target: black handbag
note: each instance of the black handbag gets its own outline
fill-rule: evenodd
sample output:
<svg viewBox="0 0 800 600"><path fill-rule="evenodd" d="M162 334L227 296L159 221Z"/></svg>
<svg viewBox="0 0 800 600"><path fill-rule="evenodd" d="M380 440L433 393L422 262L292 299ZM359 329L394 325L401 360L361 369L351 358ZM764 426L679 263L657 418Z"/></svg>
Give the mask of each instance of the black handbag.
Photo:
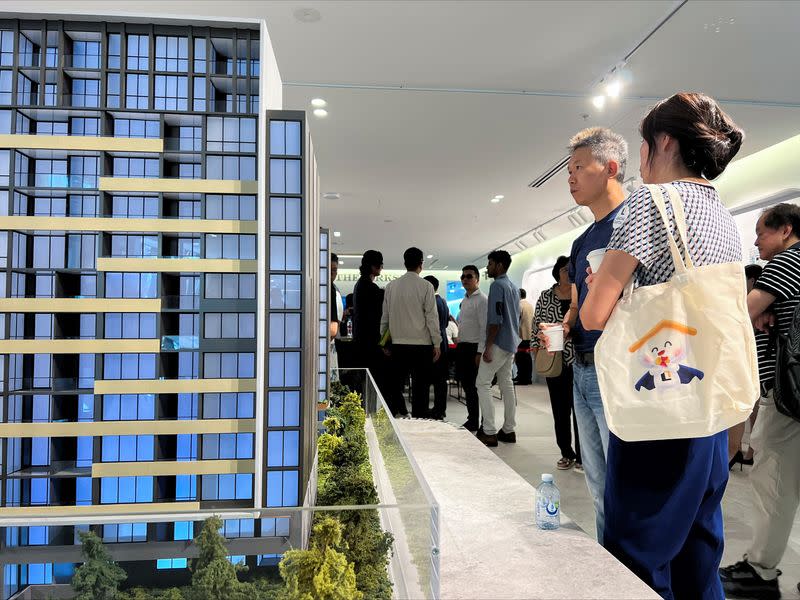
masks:
<svg viewBox="0 0 800 600"><path fill-rule="evenodd" d="M791 330L789 337L778 334L771 335L775 343L776 364L775 369L775 379L773 395L776 409L782 414L800 422L800 354L792 341ZM794 322L791 328L794 329Z"/></svg>

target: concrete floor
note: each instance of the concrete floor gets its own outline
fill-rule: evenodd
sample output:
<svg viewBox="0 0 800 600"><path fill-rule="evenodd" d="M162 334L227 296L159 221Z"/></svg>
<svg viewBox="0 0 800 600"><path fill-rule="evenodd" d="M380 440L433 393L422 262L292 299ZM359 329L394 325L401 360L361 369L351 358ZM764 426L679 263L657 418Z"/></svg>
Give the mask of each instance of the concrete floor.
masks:
<svg viewBox="0 0 800 600"><path fill-rule="evenodd" d="M546 386L536 384L517 387L518 408L517 415L517 444L501 444L492 450L526 480L536 485L542 472L552 473L561 492L562 509L583 529L591 535L595 534L594 513L585 482L584 476L574 471L558 471L555 465L560 456L555 440L549 398ZM748 476L749 466L740 472L737 467L731 474L723 505L726 531L726 547L723 559L723 566L739 561L749 542L751 531L749 512L751 503ZM800 528L796 519L787 551L779 568L784 572L779 581L783 598L800 600L797 584L800 580ZM448 401L446 421L461 425L466 420L466 408L452 396ZM500 401L496 400L497 417L503 415Z"/></svg>

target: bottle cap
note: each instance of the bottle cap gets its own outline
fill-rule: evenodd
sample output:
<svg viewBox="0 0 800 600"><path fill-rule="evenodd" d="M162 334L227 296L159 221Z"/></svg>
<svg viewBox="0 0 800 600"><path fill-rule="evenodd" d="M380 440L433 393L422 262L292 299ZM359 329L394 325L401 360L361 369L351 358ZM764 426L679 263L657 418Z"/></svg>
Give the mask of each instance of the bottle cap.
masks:
<svg viewBox="0 0 800 600"><path fill-rule="evenodd" d="M541 481L547 483L553 483L554 479L553 475L548 473L546 473L541 475Z"/></svg>

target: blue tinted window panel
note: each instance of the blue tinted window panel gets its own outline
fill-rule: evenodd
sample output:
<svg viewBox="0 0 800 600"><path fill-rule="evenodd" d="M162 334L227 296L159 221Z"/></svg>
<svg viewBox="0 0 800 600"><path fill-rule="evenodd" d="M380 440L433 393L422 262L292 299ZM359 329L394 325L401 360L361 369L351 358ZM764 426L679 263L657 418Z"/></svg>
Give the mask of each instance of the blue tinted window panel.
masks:
<svg viewBox="0 0 800 600"><path fill-rule="evenodd" d="M270 121L270 154L277 155L286 155L286 141L285 137L286 123L282 121L274 121Z"/></svg>
<svg viewBox="0 0 800 600"><path fill-rule="evenodd" d="M151 476L136 477L136 502L140 503L145 502L153 502L153 477Z"/></svg>
<svg viewBox="0 0 800 600"><path fill-rule="evenodd" d="M267 435L267 466L272 467L278 467L283 466L283 431L269 431Z"/></svg>
<svg viewBox="0 0 800 600"><path fill-rule="evenodd" d="M299 454L299 432L295 431L285 431L283 439L283 466L298 466Z"/></svg>
<svg viewBox="0 0 800 600"><path fill-rule="evenodd" d="M298 156L301 154L301 133L300 122L294 121L286 122L285 130L286 138L286 146L285 155Z"/></svg>
<svg viewBox="0 0 800 600"><path fill-rule="evenodd" d="M136 477L120 477L118 480L118 501L121 503L132 503L136 501Z"/></svg>
<svg viewBox="0 0 800 600"><path fill-rule="evenodd" d="M101 478L101 504L113 504L118 502L118 478L114 477L109 477L105 478Z"/></svg>
<svg viewBox="0 0 800 600"><path fill-rule="evenodd" d="M236 499L252 499L253 485L253 474L235 474L236 495Z"/></svg>

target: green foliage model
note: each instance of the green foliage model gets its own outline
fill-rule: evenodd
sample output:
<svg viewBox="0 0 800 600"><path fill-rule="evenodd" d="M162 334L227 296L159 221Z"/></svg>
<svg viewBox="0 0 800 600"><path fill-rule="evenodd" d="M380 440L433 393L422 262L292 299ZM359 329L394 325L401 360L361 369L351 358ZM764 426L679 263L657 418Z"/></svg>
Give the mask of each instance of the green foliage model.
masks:
<svg viewBox="0 0 800 600"><path fill-rule="evenodd" d="M253 596L250 585L238 581L237 573L247 571L246 566L232 564L227 557L227 551L224 538L219 532L223 524L218 517L214 516L205 520L200 533L194 540L199 549L199 557L192 562L192 583L188 594L184 594L188 600L250 600Z"/></svg>
<svg viewBox="0 0 800 600"><path fill-rule="evenodd" d="M342 543L342 527L338 520L330 517L326 517L319 520L313 527L311 547L309 550L291 550L286 552L280 564L280 572L286 583L285 600L362 600L365 596L356 588L356 578L353 564L349 562L344 554L338 549Z"/></svg>
<svg viewBox="0 0 800 600"><path fill-rule="evenodd" d="M318 485L317 506L352 505L372 505L378 503L378 496L373 481L365 430L366 414L361 405L361 397L336 381L331 387L332 395L327 417L323 424L326 431L318 440ZM334 513L341 524L343 538L346 542L343 549L344 556L354 566L357 588L366 598L378 600L391 599L392 586L387 573L388 563L394 537L382 530L378 513L375 509L365 509L358 511L351 510Z"/></svg>
<svg viewBox="0 0 800 600"><path fill-rule="evenodd" d="M115 600L121 596L118 590L119 585L127 579L125 571L114 562L102 541L96 534L91 532L80 532L82 551L85 562L75 571L72 581L72 586L76 594L76 600Z"/></svg>

